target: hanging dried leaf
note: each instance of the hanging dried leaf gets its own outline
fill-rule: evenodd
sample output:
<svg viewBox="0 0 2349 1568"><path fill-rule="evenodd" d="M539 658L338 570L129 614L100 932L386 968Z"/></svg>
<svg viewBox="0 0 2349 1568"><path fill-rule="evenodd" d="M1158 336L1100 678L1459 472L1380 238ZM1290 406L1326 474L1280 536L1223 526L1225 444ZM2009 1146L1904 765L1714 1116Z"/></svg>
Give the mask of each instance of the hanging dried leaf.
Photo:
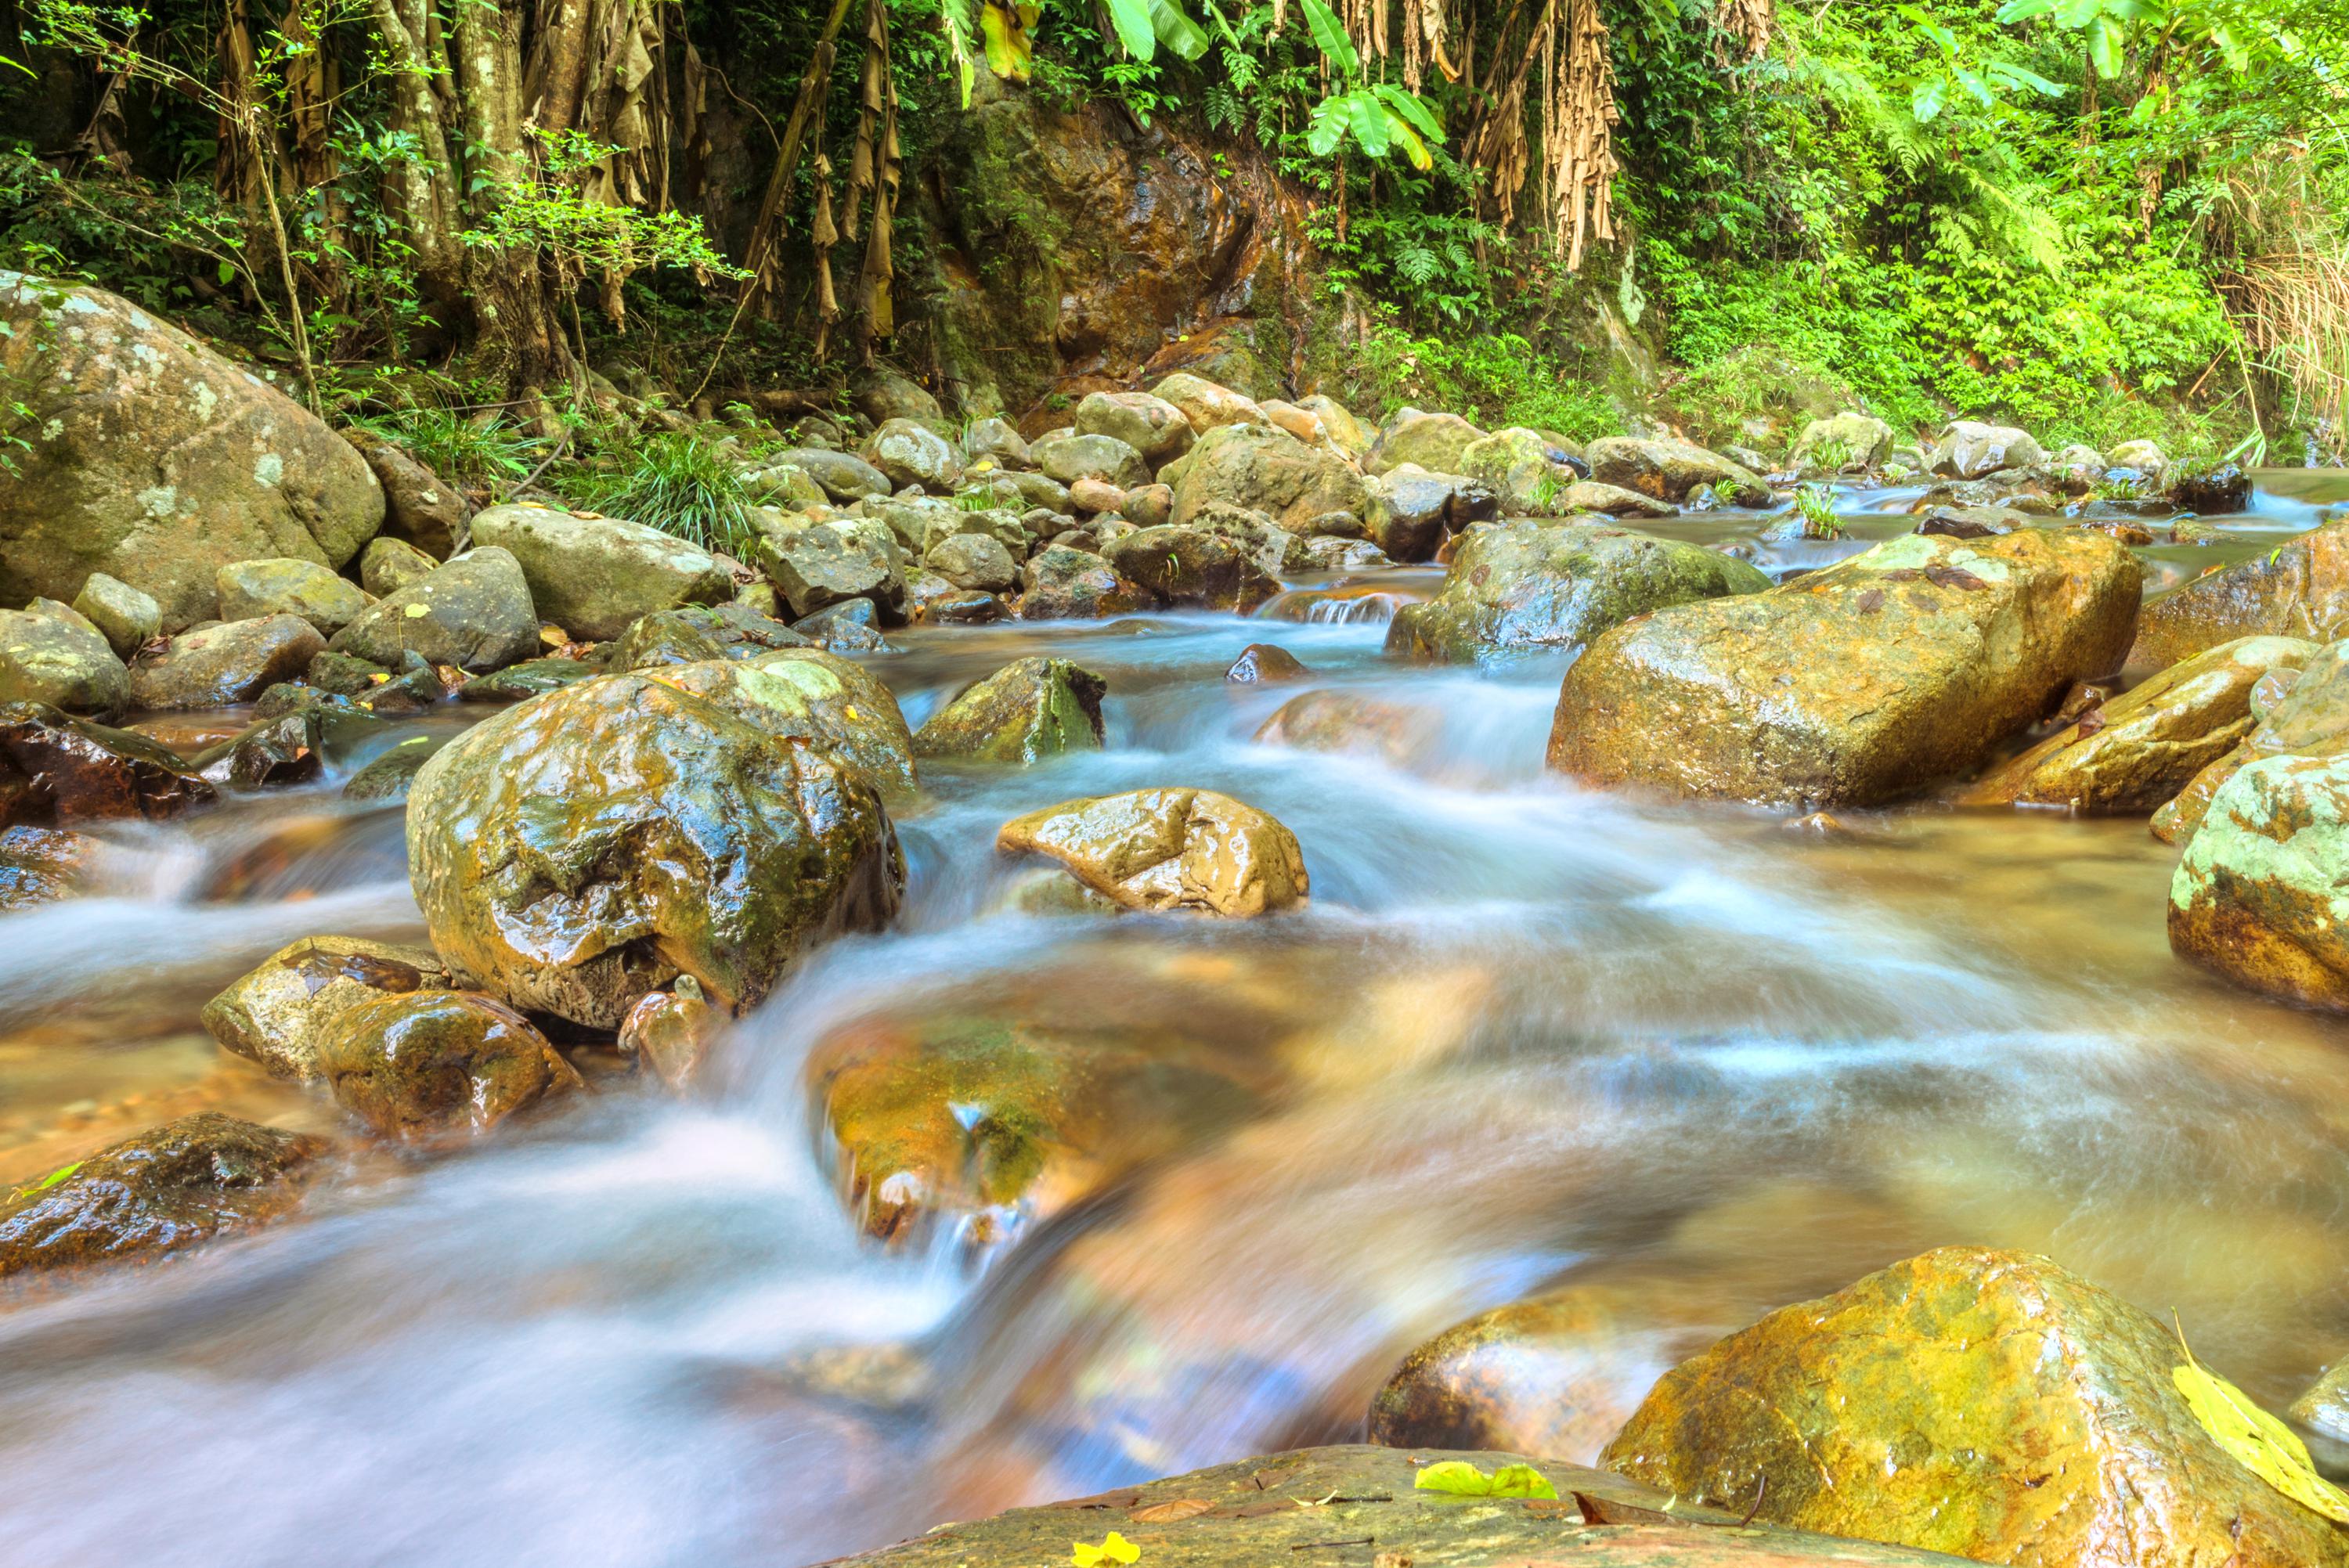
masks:
<svg viewBox="0 0 2349 1568"><path fill-rule="evenodd" d="M1554 213L1553 242L1567 252L1568 271L1579 271L1588 238L1612 242L1611 186L1618 165L1612 151L1612 132L1619 120L1606 28L1599 18L1597 0L1567 0L1563 69L1551 73L1549 101L1544 116L1544 159Z"/></svg>
<svg viewBox="0 0 2349 1568"><path fill-rule="evenodd" d="M1774 0L1716 0L1713 19L1714 26L1738 42L1747 57L1758 57L1766 48L1774 29Z"/></svg>

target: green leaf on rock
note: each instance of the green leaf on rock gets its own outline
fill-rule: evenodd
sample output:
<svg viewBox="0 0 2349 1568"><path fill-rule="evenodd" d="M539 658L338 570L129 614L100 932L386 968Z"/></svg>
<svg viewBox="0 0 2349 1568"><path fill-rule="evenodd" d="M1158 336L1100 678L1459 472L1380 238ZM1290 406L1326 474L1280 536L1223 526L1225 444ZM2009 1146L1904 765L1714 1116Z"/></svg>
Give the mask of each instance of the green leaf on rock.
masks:
<svg viewBox="0 0 2349 1568"><path fill-rule="evenodd" d="M1413 1482L1416 1489L1460 1496L1555 1499L1558 1496L1553 1484L1537 1470L1528 1464L1510 1464L1489 1475L1465 1460L1446 1460L1422 1469Z"/></svg>
<svg viewBox="0 0 2349 1568"><path fill-rule="evenodd" d="M2173 1369L2173 1379L2201 1426L2228 1453L2287 1497L2336 1522L2349 1523L2349 1494L2316 1474L2307 1447L2282 1422L2256 1405L2235 1386L2199 1366L2180 1338L2188 1361Z"/></svg>

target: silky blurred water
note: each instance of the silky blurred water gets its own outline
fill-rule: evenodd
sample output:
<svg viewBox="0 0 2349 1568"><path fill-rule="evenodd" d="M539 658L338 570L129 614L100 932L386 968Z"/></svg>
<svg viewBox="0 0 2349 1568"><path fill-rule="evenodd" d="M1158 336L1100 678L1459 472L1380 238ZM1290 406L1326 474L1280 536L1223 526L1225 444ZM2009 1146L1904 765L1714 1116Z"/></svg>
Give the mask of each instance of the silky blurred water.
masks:
<svg viewBox="0 0 2349 1568"><path fill-rule="evenodd" d="M605 1568L811 1563L974 1514L1303 1441L1358 1437L1368 1397L1412 1344L1466 1315L1560 1278L1623 1280L1724 1327L1930 1245L1962 1241L2037 1249L2184 1323L2201 1357L2280 1407L2349 1342L2349 1067L2341 1025L2225 989L2169 957L2162 911L2173 855L2134 821L1935 810L1848 814L1826 835L1741 810L1646 806L1574 789L1540 767L1560 665L1542 659L1485 673L1407 668L1381 656L1381 622L1314 617L1327 593L1246 621L1206 615L892 634L903 651L872 659L916 724L968 679L1040 650L1077 660L1109 682L1108 749L1019 771L926 767L923 800L899 816L912 882L895 929L829 946L730 1037L702 1092L684 1102L615 1083L451 1158L353 1154L297 1222L178 1261L0 1306L0 1561L49 1568L411 1564ZM0 1181L28 1177L139 1127L202 1107L333 1130L332 1109L216 1051L195 1021L203 998L288 939L318 932L419 937L400 864L398 810L346 809L332 780L168 827L109 833L92 896L0 920ZM889 1251L860 1235L803 1070L812 1046L847 1023L1039 997L1063 1010L1235 1034L1270 1086L1079 1202L982 1246L943 1223ZM992 838L1008 816L1074 796L1155 784L1212 786L1272 811L1298 833L1314 884L1304 913L1248 923L1023 915ZM1251 741L1281 702L1325 687L1411 710L1403 755L1310 753ZM1312 669L1299 686L1233 687L1222 672L1249 641L1278 643ZM2318 502L2265 496L2220 555L2308 525ZM1628 1344L1614 1372L1633 1393L1661 1367ZM1754 531L1751 515L1662 527ZM1433 572L1371 583L1423 595Z"/></svg>

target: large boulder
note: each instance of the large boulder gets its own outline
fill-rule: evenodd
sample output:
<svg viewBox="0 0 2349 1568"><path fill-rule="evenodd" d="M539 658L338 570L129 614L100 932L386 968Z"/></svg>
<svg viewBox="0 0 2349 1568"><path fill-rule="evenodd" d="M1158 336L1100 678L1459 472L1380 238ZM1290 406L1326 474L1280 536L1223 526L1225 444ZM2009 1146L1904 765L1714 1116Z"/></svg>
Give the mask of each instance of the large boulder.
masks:
<svg viewBox="0 0 2349 1568"><path fill-rule="evenodd" d="M1119 438L1103 433L1071 434L1040 438L1030 448L1033 459L1045 477L1071 487L1085 480L1101 480L1122 490L1150 484L1153 471L1138 449Z"/></svg>
<svg viewBox="0 0 2349 1568"><path fill-rule="evenodd" d="M1071 1543L1117 1534L1137 1549L1143 1568L1257 1568L1284 1563L1342 1563L1347 1568L1962 1568L1948 1556L1742 1522L1745 1507L1713 1509L1557 1460L1513 1452L1340 1446L1256 1456L1098 1495L936 1527L910 1540L839 1561L833 1568L1028 1568L1071 1561ZM1423 1469L1450 1460L1490 1476L1511 1465L1535 1465L1557 1499L1464 1498L1414 1485Z"/></svg>
<svg viewBox="0 0 2349 1568"><path fill-rule="evenodd" d="M323 1026L316 1046L316 1069L337 1104L378 1134L408 1140L453 1130L484 1132L550 1090L577 1083L575 1074L534 1025L506 1006L485 996L440 988L369 995L337 1011Z"/></svg>
<svg viewBox="0 0 2349 1568"><path fill-rule="evenodd" d="M1246 546L1220 534L1195 528L1169 526L1125 533L1104 546L1102 554L1114 570L1168 604L1248 612L1278 593L1278 584Z"/></svg>
<svg viewBox="0 0 2349 1568"><path fill-rule="evenodd" d="M205 708L252 701L274 684L299 680L313 658L328 645L308 621L286 613L223 623L181 634L136 659L129 673L131 706L150 712Z"/></svg>
<svg viewBox="0 0 2349 1568"><path fill-rule="evenodd" d="M1699 485L1710 486L1717 496L1740 506L1761 507L1770 503L1770 487L1753 470L1693 443L1671 438L1609 437L1591 443L1586 451L1590 479L1600 483L1629 489L1659 500L1680 503Z"/></svg>
<svg viewBox="0 0 2349 1568"><path fill-rule="evenodd" d="M202 1010L203 1026L223 1048L259 1063L275 1077L304 1082L318 1077L317 1044L325 1026L342 1012L362 1001L449 985L448 969L430 949L328 934L303 939L285 947L215 995Z"/></svg>
<svg viewBox="0 0 2349 1568"><path fill-rule="evenodd" d="M1966 420L1951 421L1928 461L1930 473L1962 480L1977 479L2001 469L2033 467L2045 462L2045 453L2036 439L2019 428Z"/></svg>
<svg viewBox="0 0 2349 1568"><path fill-rule="evenodd" d="M1099 750L1102 743L1102 699L1108 689L1100 676L1067 660L1032 657L1015 661L969 686L936 712L914 737L914 748L919 756L1025 765L1073 750Z"/></svg>
<svg viewBox="0 0 2349 1568"><path fill-rule="evenodd" d="M899 417L882 423L864 443L860 454L895 487L918 486L934 494L949 493L963 482L964 456L955 444L920 422Z"/></svg>
<svg viewBox="0 0 2349 1568"><path fill-rule="evenodd" d="M1610 1469L1687 1499L1753 1510L1761 1520L1995 1562L2059 1568L2280 1568L2343 1563L2343 1540L2333 1525L2261 1479L2205 1430L2171 1379L2183 1357L2170 1325L2038 1256L1951 1246L1889 1267L1829 1297L1781 1309L1667 1374L1604 1456Z"/></svg>
<svg viewBox="0 0 2349 1568"><path fill-rule="evenodd" d="M916 785L914 740L895 696L882 680L864 666L822 648L781 649L741 662L722 661L679 665L646 673L666 685L711 703L776 738L805 742L887 799L912 794Z"/></svg>
<svg viewBox="0 0 2349 1568"><path fill-rule="evenodd" d="M1040 853L1059 861L1090 889L1126 907L1152 911L1186 911L1237 918L1276 912L1304 903L1309 887L1301 851L1293 834L1274 818L1227 795L1174 787L1067 801L1019 818L1002 826L996 841L1000 851Z"/></svg>
<svg viewBox="0 0 2349 1568"><path fill-rule="evenodd" d="M2075 681L2106 676L2119 665L2134 626L2142 578L2136 558L2109 537L2086 531L2034 531L1976 542L1909 534L1768 591L1663 608L1593 641L1565 677L1549 744L1549 766L1599 785L1649 785L1698 797L1817 806L1878 803L1978 764L2000 739L2043 716Z"/></svg>
<svg viewBox="0 0 2349 1568"><path fill-rule="evenodd" d="M1097 554L1055 544L1040 552L1024 565L1019 617L1028 621L1098 618L1127 614L1154 607L1154 596Z"/></svg>
<svg viewBox="0 0 2349 1568"><path fill-rule="evenodd" d="M1376 440L1376 433L1337 400L1324 394L1313 394L1297 399L1296 407L1319 419L1324 437L1346 455L1359 461Z"/></svg>
<svg viewBox="0 0 2349 1568"><path fill-rule="evenodd" d="M430 573L388 593L336 634L327 645L333 650L395 668L411 650L436 665L451 665L478 675L533 657L540 649L540 625L526 578L513 554L501 548L482 547L456 557Z"/></svg>
<svg viewBox="0 0 2349 1568"><path fill-rule="evenodd" d="M1574 510L1573 492L1581 477L1565 459L1567 454L1531 428L1514 427L1493 432L1469 444L1460 454L1458 471L1489 490L1498 500L1500 514L1512 517L1561 516Z"/></svg>
<svg viewBox="0 0 2349 1568"><path fill-rule="evenodd" d="M642 615L689 604L722 604L733 596L732 574L716 558L698 546L643 524L533 506L503 505L482 511L471 521L474 544L502 548L514 557L527 583L535 613L582 642L616 638Z"/></svg>
<svg viewBox="0 0 2349 1568"><path fill-rule="evenodd" d="M218 567L234 561L286 555L340 568L382 525L385 498L373 472L351 445L285 395L197 340L113 294L0 271L0 380L28 410L25 447L0 492L0 603L17 603L39 595L70 602L91 572L102 572L155 597L169 632L213 615Z"/></svg>
<svg viewBox="0 0 2349 1568"><path fill-rule="evenodd" d="M1361 461L1363 474L1380 476L1408 463L1433 472L1463 473L1462 462L1465 449L1485 433L1461 416L1403 407L1390 417Z"/></svg>
<svg viewBox="0 0 2349 1568"><path fill-rule="evenodd" d="M129 699L129 675L103 631L82 614L53 600L36 598L25 611L0 611L0 703L37 702L82 717L109 718L119 715Z"/></svg>
<svg viewBox="0 0 2349 1568"><path fill-rule="evenodd" d="M1183 526L1209 506L1219 504L1267 512L1277 525L1294 532L1310 532L1309 522L1332 512L1365 517L1370 511L1370 490L1352 464L1331 449L1309 448L1287 432L1268 427L1233 425L1212 430L1199 439L1174 488L1170 522Z"/></svg>
<svg viewBox="0 0 2349 1568"><path fill-rule="evenodd" d="M1415 464L1404 464L1390 470L1370 483L1371 503L1364 519L1366 535L1385 555L1397 562L1421 562L1433 556L1448 533L1464 531L1471 523L1493 519L1499 514L1499 498L1487 487L1464 475L1426 470Z"/></svg>
<svg viewBox="0 0 2349 1568"><path fill-rule="evenodd" d="M216 791L177 754L140 735L75 718L45 705L13 703L0 706L0 825L72 823L135 818L160 820L216 799Z"/></svg>
<svg viewBox="0 0 2349 1568"><path fill-rule="evenodd" d="M282 614L297 616L328 637L366 610L372 601L368 593L325 566L291 557L235 562L222 566L215 576L220 620L233 622Z"/></svg>
<svg viewBox="0 0 2349 1568"><path fill-rule="evenodd" d="M986 534L959 533L950 535L930 549L923 559L926 567L958 588L993 593L1009 590L1019 582L1019 563L1001 542Z"/></svg>
<svg viewBox="0 0 2349 1568"><path fill-rule="evenodd" d="M1112 436L1137 451L1153 470L1191 449L1196 435L1184 413L1171 403L1153 394L1097 392L1087 395L1080 403L1073 417L1073 428L1078 434Z"/></svg>
<svg viewBox="0 0 2349 1568"><path fill-rule="evenodd" d="M865 597L892 620L903 620L906 610L904 554L888 525L876 520L848 518L797 530L762 531L755 550L757 562L798 617L854 599Z"/></svg>
<svg viewBox="0 0 2349 1568"><path fill-rule="evenodd" d="M737 602L712 605L691 605L653 613L639 619L608 646L604 667L613 673L717 658L750 659L773 650L812 646L810 637L744 603ZM569 683L559 678L537 689ZM537 695L534 690L507 695ZM470 685L464 695L473 695Z"/></svg>
<svg viewBox="0 0 2349 1568"><path fill-rule="evenodd" d="M904 876L895 832L873 788L803 740L775 736L713 702L645 676L619 675L580 683L511 707L436 753L414 780L406 814L411 882L434 945L461 978L519 1006L616 1029L639 997L689 974L714 1005L737 1012L760 999L806 947L834 930L877 928L895 913Z"/></svg>
<svg viewBox="0 0 2349 1568"><path fill-rule="evenodd" d="M1717 552L1605 524L1522 521L1479 525L1463 535L1441 591L1433 599L1398 609L1386 638L1388 651L1434 662L1481 663L1515 655L1571 651L1636 614L1691 601L1764 591L1771 583L1757 568Z"/></svg>
<svg viewBox="0 0 2349 1568"><path fill-rule="evenodd" d="M2145 603L2129 663L2159 667L2248 635L2282 635L2331 643L2349 634L2349 521L2316 529L2234 565L2196 578Z"/></svg>
<svg viewBox="0 0 2349 1568"><path fill-rule="evenodd" d="M771 454L766 460L771 466L790 465L813 480L833 501L847 504L867 496L887 496L895 487L887 475L873 464L853 454L817 448L791 448Z"/></svg>
<svg viewBox="0 0 2349 1568"><path fill-rule="evenodd" d="M2349 748L2336 740L2317 748L2249 760L2216 790L2173 875L2168 922L2174 951L2247 987L2317 1006L2349 1010Z"/></svg>
<svg viewBox="0 0 2349 1568"><path fill-rule="evenodd" d="M0 1279L39 1272L152 1259L280 1218L298 1203L328 1145L322 1140L206 1111L157 1126L0 1197Z"/></svg>
<svg viewBox="0 0 2349 1568"><path fill-rule="evenodd" d="M2257 684L2274 669L2297 670L2318 652L2317 645L2295 638L2252 637L2222 645L2165 669L2008 762L1969 789L1963 798L1968 804L2022 804L2064 807L2082 812L2150 812L2172 799L2203 769L2234 750L2254 728L2250 698Z"/></svg>

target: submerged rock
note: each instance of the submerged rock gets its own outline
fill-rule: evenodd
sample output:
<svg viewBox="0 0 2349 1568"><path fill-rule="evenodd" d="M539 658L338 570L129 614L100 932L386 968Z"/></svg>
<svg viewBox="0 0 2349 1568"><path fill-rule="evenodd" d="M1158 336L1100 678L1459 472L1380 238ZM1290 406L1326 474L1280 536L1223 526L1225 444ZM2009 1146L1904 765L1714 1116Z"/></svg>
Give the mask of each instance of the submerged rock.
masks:
<svg viewBox="0 0 2349 1568"><path fill-rule="evenodd" d="M550 1090L575 1085L578 1078L535 1026L512 1009L486 996L440 988L365 995L334 1014L321 1027L316 1045L316 1068L337 1103L378 1134L407 1140L455 1130L485 1132Z"/></svg>
<svg viewBox="0 0 2349 1568"><path fill-rule="evenodd" d="M1060 861L1087 886L1127 907L1150 911L1193 911L1238 918L1276 912L1305 902L1309 888L1303 858L1294 835L1273 817L1224 794L1185 788L1166 788L1068 801L1016 819L999 830L998 849L1007 852L1033 851Z"/></svg>
<svg viewBox="0 0 2349 1568"><path fill-rule="evenodd" d="M307 621L282 613L255 619L228 622L181 634L141 656L129 668L129 696L133 707L148 711L199 709L252 701L271 686L299 679L313 658L327 645Z"/></svg>
<svg viewBox="0 0 2349 1568"><path fill-rule="evenodd" d="M2263 554L2200 576L2145 603L2129 664L2160 667L2247 635L2283 635L2330 643L2349 634L2349 522L2339 522L2306 532Z"/></svg>
<svg viewBox="0 0 2349 1568"><path fill-rule="evenodd" d="M215 576L220 620L234 622L283 614L299 617L328 637L363 613L372 601L368 593L323 565L299 559L281 558L237 562L221 567Z"/></svg>
<svg viewBox="0 0 2349 1568"><path fill-rule="evenodd" d="M1401 767L1425 757L1442 733L1441 715L1428 707L1381 700L1355 692L1324 689L1303 693L1284 704L1258 727L1252 738L1257 743L1299 749L1376 757Z"/></svg>
<svg viewBox="0 0 2349 1568"><path fill-rule="evenodd" d="M2120 696L2092 708L2074 724L2023 753L1964 791L1964 803L2056 805L2088 812L2152 811L2183 790L2203 769L2234 750L2254 727L2250 701L2254 686L2274 669L2296 670L2318 652L2317 645L2295 638L2252 637L2228 644L2170 666Z"/></svg>
<svg viewBox="0 0 2349 1568"><path fill-rule="evenodd" d="M201 1113L161 1124L0 1198L0 1278L123 1261L145 1261L279 1218L297 1204L326 1145L318 1138L275 1130L216 1113Z"/></svg>
<svg viewBox="0 0 2349 1568"><path fill-rule="evenodd" d="M90 840L85 835L66 830L20 825L0 828L0 913L14 913L73 896L78 890Z"/></svg>
<svg viewBox="0 0 2349 1568"><path fill-rule="evenodd" d="M1815 807L1877 803L1979 764L1995 742L2050 711L2072 684L2117 668L2134 624L2142 575L2134 556L2102 534L2037 530L1976 543L1909 534L1765 592L1681 604L1622 624L1594 641L1565 677L1550 738L1548 765L1598 785L1654 785L1690 796Z"/></svg>
<svg viewBox="0 0 2349 1568"><path fill-rule="evenodd" d="M1712 1510L1600 1471L1515 1451L1414 1450L1346 1445L1259 1456L1083 1499L936 1527L912 1540L839 1561L835 1568L1029 1568L1070 1561L1071 1542L1116 1532L1139 1549L1143 1568L1257 1568L1301 1562L1423 1568L1958 1568L1957 1558L1756 1524L1736 1529L1744 1509ZM1460 1498L1414 1488L1421 1469L1453 1460L1489 1474L1513 1464L1534 1464L1557 1492L1558 1501Z"/></svg>
<svg viewBox="0 0 2349 1568"><path fill-rule="evenodd" d="M836 930L874 929L894 916L904 882L895 833L871 787L804 740L776 736L710 700L678 688L674 676L610 676L542 696L496 715L442 748L418 776L406 811L411 880L435 946L461 977L522 1006L615 1029L641 995L690 974L715 1006L735 1012L759 1000L806 947ZM752 666L684 666L732 672Z"/></svg>
<svg viewBox="0 0 2349 1568"><path fill-rule="evenodd" d="M81 822L133 818L161 820L216 799L216 791L175 753L139 735L70 717L42 704L0 704L0 826Z"/></svg>
<svg viewBox="0 0 2349 1568"><path fill-rule="evenodd" d="M1431 600L1398 610L1387 634L1386 651L1423 660L1465 663L1546 651L1568 652L1636 614L1694 600L1764 591L1771 582L1759 569L1713 551L1604 524L1521 521L1479 526L1464 534L1440 593Z"/></svg>
<svg viewBox="0 0 2349 1568"><path fill-rule="evenodd" d="M724 1020L700 994L697 983L681 975L671 990L651 992L636 1004L619 1027L617 1046L673 1090L686 1088L697 1075Z"/></svg>
<svg viewBox="0 0 2349 1568"><path fill-rule="evenodd" d="M2261 1480L2204 1431L2169 1376L2182 1357L2169 1326L2041 1257L1951 1246L1890 1266L1831 1296L1776 1312L1667 1374L1604 1456L1609 1468L1685 1498L1757 1511L1761 1519L1993 1562L2081 1568L2180 1568L2207 1562L2256 1568L2339 1563L2344 1553L2335 1527Z"/></svg>
<svg viewBox="0 0 2349 1568"><path fill-rule="evenodd" d="M912 739L919 756L1026 765L1073 750L1099 750L1102 742L1102 700L1108 687L1100 676L1067 660L1033 657L1016 661L968 687L932 716Z"/></svg>
<svg viewBox="0 0 2349 1568"><path fill-rule="evenodd" d="M359 801L393 802L405 800L421 767L446 741L444 736L415 735L396 744L353 774L343 786L343 798Z"/></svg>
<svg viewBox="0 0 2349 1568"><path fill-rule="evenodd" d="M1305 665L1284 648L1270 644L1249 644L1226 670L1225 678L1227 683L1240 685L1274 684L1306 678L1311 673Z"/></svg>
<svg viewBox="0 0 2349 1568"><path fill-rule="evenodd" d="M641 616L689 604L721 604L733 596L732 574L709 552L659 530L618 519L584 516L543 507L509 504L492 508L473 518L473 544L505 549L520 565L536 614L561 627L575 640L602 641L619 637Z"/></svg>
<svg viewBox="0 0 2349 1568"><path fill-rule="evenodd" d="M476 675L493 671L537 655L541 647L539 621L525 577L514 555L502 548L483 546L457 556L430 573L388 593L334 636L330 648L389 667L399 666L404 654L414 652L433 665L454 666Z"/></svg>
<svg viewBox="0 0 2349 1568"><path fill-rule="evenodd" d="M25 611L0 611L0 703L27 702L43 704L77 716L105 719L119 716L129 699L129 674L105 634L82 613L49 599L35 599Z"/></svg>
<svg viewBox="0 0 2349 1568"><path fill-rule="evenodd" d="M223 1048L261 1064L275 1077L305 1082L317 1077L317 1041L324 1027L347 1008L378 995L447 986L449 971L431 949L328 934L303 939L285 947L207 1002L201 1016L205 1028Z"/></svg>

